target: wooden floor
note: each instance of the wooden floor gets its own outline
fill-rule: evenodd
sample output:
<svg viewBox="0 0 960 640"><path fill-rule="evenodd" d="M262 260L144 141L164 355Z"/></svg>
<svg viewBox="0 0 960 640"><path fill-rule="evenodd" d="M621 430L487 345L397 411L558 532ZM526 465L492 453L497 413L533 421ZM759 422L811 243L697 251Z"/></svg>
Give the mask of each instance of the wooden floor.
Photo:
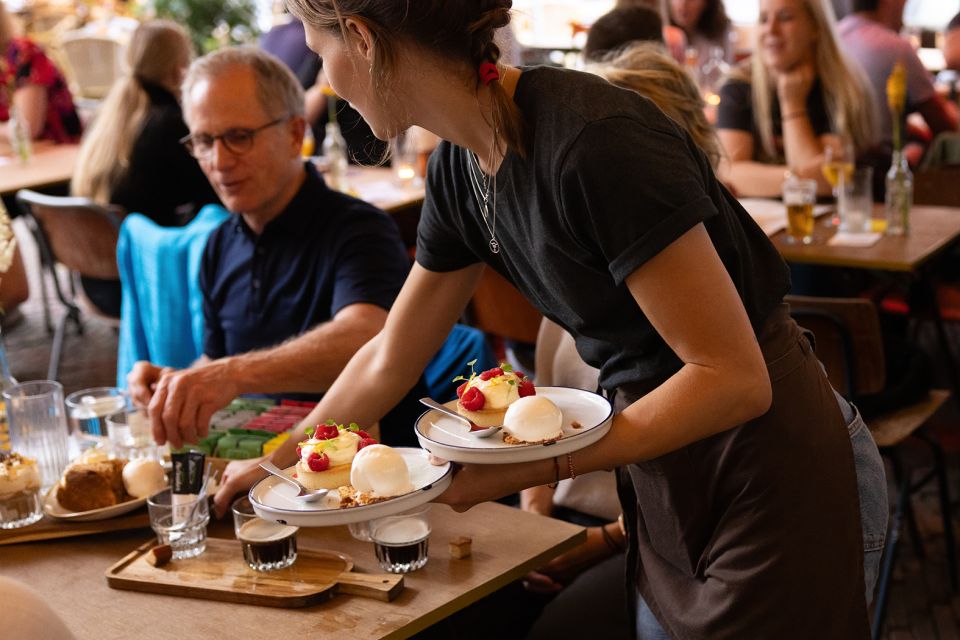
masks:
<svg viewBox="0 0 960 640"><path fill-rule="evenodd" d="M907 534L902 537L901 550L892 588L884 637L890 640L960 640L960 595L951 593L947 576L941 523L936 492L930 488L920 491L914 502L926 557L918 558ZM23 247L31 282L31 299L20 308L24 317L18 324L5 330L4 338L13 375L21 381L45 378L52 339L44 325L35 253L23 226L14 223ZM59 377L67 393L87 387L115 384L117 340L114 330L94 318L86 317L82 336L71 330L65 342ZM936 429L944 436L949 455L951 476L950 488L955 504L960 496L960 473L958 467L960 448L960 412L952 400L938 416ZM59 302L52 300L50 306L56 320L63 313ZM954 530L960 533L960 521L954 508ZM922 465L924 451L918 447L915 458ZM890 497L896 496L891 485Z"/></svg>

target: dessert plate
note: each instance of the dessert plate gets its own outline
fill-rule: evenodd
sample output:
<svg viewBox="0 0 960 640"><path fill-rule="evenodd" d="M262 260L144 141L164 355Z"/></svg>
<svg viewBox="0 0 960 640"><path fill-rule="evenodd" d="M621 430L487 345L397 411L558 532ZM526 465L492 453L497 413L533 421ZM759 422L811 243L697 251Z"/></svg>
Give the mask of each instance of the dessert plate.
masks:
<svg viewBox="0 0 960 640"><path fill-rule="evenodd" d="M429 462L429 454L421 449L399 447L394 450L401 454L410 472L410 480L415 488L412 492L373 504L342 508L329 506L325 500L309 503L302 502L296 498L297 490L293 485L273 476L265 477L250 489L249 498L256 514L264 519L285 524L309 527L319 527L349 524L397 514L428 502L444 492L452 480L451 464L434 465ZM285 473L292 474L295 467L284 469Z"/></svg>
<svg viewBox="0 0 960 640"><path fill-rule="evenodd" d="M454 462L481 464L503 464L536 461L570 453L589 446L604 436L611 426L613 411L611 404L603 397L593 392L567 387L537 387L537 395L545 397L555 403L563 415L563 435L559 440L549 443L514 445L504 443L500 434L484 439L478 439L470 436L463 422L434 410L427 411L418 418L415 429L421 447L436 456ZM574 428L574 423L580 424L580 428Z"/></svg>
<svg viewBox="0 0 960 640"><path fill-rule="evenodd" d="M42 508L45 514L55 519L82 522L102 520L122 515L142 507L147 503L147 498L133 499L116 505L85 511L78 512L68 510L59 503L56 496L56 484L44 496Z"/></svg>

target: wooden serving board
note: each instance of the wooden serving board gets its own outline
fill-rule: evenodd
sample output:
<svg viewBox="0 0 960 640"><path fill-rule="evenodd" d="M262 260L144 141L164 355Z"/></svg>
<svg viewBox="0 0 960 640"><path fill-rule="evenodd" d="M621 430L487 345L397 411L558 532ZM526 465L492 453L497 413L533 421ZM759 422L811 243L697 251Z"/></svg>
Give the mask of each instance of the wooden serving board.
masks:
<svg viewBox="0 0 960 640"><path fill-rule="evenodd" d="M64 538L143 528L150 529L149 516L145 508L125 515L98 521L82 522L58 520L45 515L40 521L28 526L11 530L0 529L0 545Z"/></svg>
<svg viewBox="0 0 960 640"><path fill-rule="evenodd" d="M387 574L365 574L352 572L353 562L349 557L330 551L298 550L297 562L285 569L259 573L247 567L238 541L208 538L205 552L196 558L172 561L162 567L154 567L146 562L145 555L157 543L153 539L129 554L107 570L105 576L111 588L256 605L291 608L311 606L327 600L340 593L391 601L404 589L403 575Z"/></svg>

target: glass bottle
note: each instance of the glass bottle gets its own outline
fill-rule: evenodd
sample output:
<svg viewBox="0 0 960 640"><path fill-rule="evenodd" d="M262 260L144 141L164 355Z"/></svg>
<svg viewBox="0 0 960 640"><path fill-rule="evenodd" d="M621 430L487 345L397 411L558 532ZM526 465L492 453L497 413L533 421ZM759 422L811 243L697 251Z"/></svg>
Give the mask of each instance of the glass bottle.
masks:
<svg viewBox="0 0 960 640"><path fill-rule="evenodd" d="M9 132L11 147L16 155L24 165L28 163L32 154L31 137L29 131L29 126L27 122L15 107L11 106L9 112Z"/></svg>
<svg viewBox="0 0 960 640"><path fill-rule="evenodd" d="M885 210L887 225L886 234L896 236L907 235L909 231L909 216L913 200L913 178L905 154L900 150L895 150L893 154L891 166L886 176Z"/></svg>
<svg viewBox="0 0 960 640"><path fill-rule="evenodd" d="M336 122L328 122L326 125L324 141L322 146L323 154L328 166L326 177L329 187L344 192L348 191L347 176L347 170L348 164L346 143Z"/></svg>

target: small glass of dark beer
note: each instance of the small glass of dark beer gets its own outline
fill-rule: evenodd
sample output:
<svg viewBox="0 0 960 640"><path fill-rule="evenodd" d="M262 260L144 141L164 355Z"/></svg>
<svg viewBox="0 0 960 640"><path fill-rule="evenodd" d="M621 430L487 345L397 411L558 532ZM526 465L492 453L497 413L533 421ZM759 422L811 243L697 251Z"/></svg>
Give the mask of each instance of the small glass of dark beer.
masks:
<svg viewBox="0 0 960 640"><path fill-rule="evenodd" d="M381 518L370 522L370 534L375 546L375 551L380 567L387 572L396 573L408 573L422 568L428 562L428 543L431 530L428 517L430 505L425 505L398 515Z"/></svg>
<svg viewBox="0 0 960 640"><path fill-rule="evenodd" d="M257 571L268 571L286 568L292 565L297 558L296 535L298 527L281 524L259 518L255 513L247 496L234 501L232 508L236 537L240 542L244 558L249 567Z"/></svg>

